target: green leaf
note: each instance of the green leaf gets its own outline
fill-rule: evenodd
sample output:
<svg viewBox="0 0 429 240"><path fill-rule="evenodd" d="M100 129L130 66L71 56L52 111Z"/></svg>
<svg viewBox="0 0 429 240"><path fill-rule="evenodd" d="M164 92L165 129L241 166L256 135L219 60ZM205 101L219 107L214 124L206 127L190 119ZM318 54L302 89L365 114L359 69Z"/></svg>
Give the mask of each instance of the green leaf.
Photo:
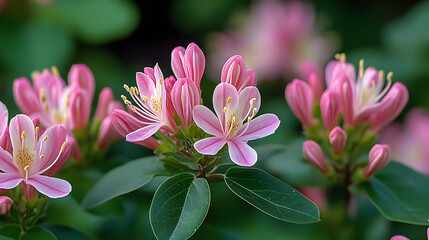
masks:
<svg viewBox="0 0 429 240"><path fill-rule="evenodd" d="M77 239L82 240L89 240L93 239L91 237L76 229L67 226L56 224L48 224L43 226L49 230L49 231L53 232L58 240L73 240Z"/></svg>
<svg viewBox="0 0 429 240"><path fill-rule="evenodd" d="M202 178L195 179L195 176L189 173L181 173L168 179L160 185L155 194L150 209L150 220L153 231L157 239L187 239L195 233L206 217L210 203L210 191L209 186L206 180Z"/></svg>
<svg viewBox="0 0 429 240"><path fill-rule="evenodd" d="M429 177L419 173L397 162L390 162L389 164L378 172L370 179L364 183L363 188L368 195L370 199L385 217L390 220L407 223L421 225L429 225L428 219L429 217L429 192L427 187L429 186Z"/></svg>
<svg viewBox="0 0 429 240"><path fill-rule="evenodd" d="M48 230L38 226L36 226L27 231L22 237L21 240L56 240L57 238L49 231Z"/></svg>
<svg viewBox="0 0 429 240"><path fill-rule="evenodd" d="M120 166L110 171L101 178L83 200L82 205L85 208L93 208L115 197L128 193L141 187L148 183L155 176L160 172L165 170L162 162L160 162L158 156L151 156L136 160L135 160Z"/></svg>
<svg viewBox="0 0 429 240"><path fill-rule="evenodd" d="M294 223L312 223L320 221L319 211L316 205L296 190L287 184L275 178L266 172L259 169L235 167L229 169L225 175L225 182L231 191L244 200L261 211L277 219Z"/></svg>
<svg viewBox="0 0 429 240"><path fill-rule="evenodd" d="M14 239L20 239L21 237L21 228L19 225L13 224L8 224L1 227L0 228L0 235L3 237Z"/></svg>

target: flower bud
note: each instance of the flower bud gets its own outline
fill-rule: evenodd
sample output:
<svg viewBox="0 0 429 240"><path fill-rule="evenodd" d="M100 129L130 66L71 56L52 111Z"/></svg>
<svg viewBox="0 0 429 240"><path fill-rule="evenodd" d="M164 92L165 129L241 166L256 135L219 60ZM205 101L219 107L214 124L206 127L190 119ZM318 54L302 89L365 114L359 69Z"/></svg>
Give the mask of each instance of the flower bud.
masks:
<svg viewBox="0 0 429 240"><path fill-rule="evenodd" d="M409 96L407 88L401 83L397 82L392 87L380 103L384 105L381 110L373 114L370 118L370 122L372 131L376 132L380 132L383 128L393 121L401 112L407 103Z"/></svg>
<svg viewBox="0 0 429 240"><path fill-rule="evenodd" d="M69 105L70 103L70 117L73 128L81 129L85 128L89 120L91 109L91 105L89 100L88 102L88 95L82 90L78 88L75 89L71 91Z"/></svg>
<svg viewBox="0 0 429 240"><path fill-rule="evenodd" d="M42 112L43 108L41 104L40 103L40 98L27 78L23 77L20 78L15 80L13 84L13 91L14 99L19 108L26 114L28 115L37 112Z"/></svg>
<svg viewBox="0 0 429 240"><path fill-rule="evenodd" d="M390 149L388 145L379 144L375 144L370 151L369 156L369 163L365 169L364 168L363 175L366 179L367 178L371 177L372 175L383 167L388 163L390 156Z"/></svg>
<svg viewBox="0 0 429 240"><path fill-rule="evenodd" d="M113 101L114 98L112 89L108 87L106 87L100 92L97 106L94 118L100 121L108 115L108 113L107 109L110 102Z"/></svg>
<svg viewBox="0 0 429 240"><path fill-rule="evenodd" d="M118 133L124 137L130 133L135 131L140 128L141 128L141 124L142 125L140 121L130 114L120 109L118 109L113 111L112 116L112 123L115 128L118 132ZM157 148L159 145L158 141L153 138L154 137L149 137L143 141L135 142L136 143L140 145L144 146L153 150Z"/></svg>
<svg viewBox="0 0 429 240"><path fill-rule="evenodd" d="M190 43L186 49L185 52L183 62L183 66L186 77L192 80L195 84L198 90L199 88L200 90L200 83L204 72L205 66L205 57L201 49L194 43Z"/></svg>
<svg viewBox="0 0 429 240"><path fill-rule="evenodd" d="M95 82L94 77L91 71L86 65L82 64L74 64L71 68L69 72L68 79L69 85L73 88L77 87L82 89L88 94L87 96L90 101L92 101L94 95L95 87Z"/></svg>
<svg viewBox="0 0 429 240"><path fill-rule="evenodd" d="M117 140L121 139L121 135L117 132L112 122L112 120L111 116L106 116L108 117L104 118L100 126L97 140L96 145L97 149L102 150L106 150L111 143Z"/></svg>
<svg viewBox="0 0 429 240"><path fill-rule="evenodd" d="M341 106L341 101L340 96L337 92L327 89L323 94L321 98L320 104L322 119L324 124L327 131L331 131L337 124Z"/></svg>
<svg viewBox="0 0 429 240"><path fill-rule="evenodd" d="M172 76L171 76L165 79L165 87L167 91L167 92L171 92L176 81L176 79Z"/></svg>
<svg viewBox="0 0 429 240"><path fill-rule="evenodd" d="M286 99L291 109L295 115L301 122L304 126L308 126L312 125L316 123L316 121L313 117L312 110L313 112L313 101L312 92L308 84L301 80L295 79L287 85L285 92Z"/></svg>
<svg viewBox="0 0 429 240"><path fill-rule="evenodd" d="M236 87L237 90L244 88L243 85L244 84L246 79L247 79L247 68L244 61L242 57L238 55L235 55L228 59L225 63L222 69L221 78L221 82L229 83L230 84Z"/></svg>
<svg viewBox="0 0 429 240"><path fill-rule="evenodd" d="M199 104L200 100L198 88L195 85L193 81L187 78L184 78L177 80L172 89L171 94L172 103L177 114L181 121L182 127L188 128L192 125L193 121L192 109Z"/></svg>
<svg viewBox="0 0 429 240"><path fill-rule="evenodd" d="M320 170L323 174L327 174L329 171L324 158L322 150L319 145L315 142L311 140L308 140L303 143L303 151L304 155L308 162Z"/></svg>
<svg viewBox="0 0 429 240"><path fill-rule="evenodd" d="M185 78L186 76L185 71L183 66L183 62L185 53L185 49L183 47L179 46L174 49L173 50L171 54L171 67L176 78Z"/></svg>
<svg viewBox="0 0 429 240"><path fill-rule="evenodd" d="M334 153L337 155L341 154L343 152L347 139L347 135L345 131L341 128L337 126L330 132L329 137L329 141L333 148L334 149Z"/></svg>
<svg viewBox="0 0 429 240"><path fill-rule="evenodd" d="M0 215L4 215L10 210L12 203L13 205L13 200L9 197L5 196L0 196Z"/></svg>

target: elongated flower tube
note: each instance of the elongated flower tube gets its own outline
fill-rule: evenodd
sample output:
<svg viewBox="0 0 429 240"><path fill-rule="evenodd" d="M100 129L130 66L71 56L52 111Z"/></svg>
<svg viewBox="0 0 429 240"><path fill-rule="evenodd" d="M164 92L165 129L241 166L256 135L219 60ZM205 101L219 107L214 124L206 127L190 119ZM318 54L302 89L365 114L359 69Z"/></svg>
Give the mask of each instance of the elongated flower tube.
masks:
<svg viewBox="0 0 429 240"><path fill-rule="evenodd" d="M222 82L228 83L236 87L237 91L239 92L248 86L256 86L256 75L252 69L247 69L246 65L242 57L238 55L235 55L228 59L222 68L221 81Z"/></svg>
<svg viewBox="0 0 429 240"><path fill-rule="evenodd" d="M38 128L35 128L30 118L25 115L18 115L11 119L9 131L13 149L13 155L6 151L0 148L0 169L3 173L0 173L0 188L5 189L10 189L16 187L19 183L23 182L34 187L43 194L51 198L58 198L68 195L71 190L71 186L68 182L64 180L43 175L42 174L53 166L54 166L63 153L63 149L65 145L66 135L66 131L61 125L56 125L49 127L39 138Z"/></svg>
<svg viewBox="0 0 429 240"><path fill-rule="evenodd" d="M177 114L181 121L182 126L187 129L192 125L193 121L192 111L194 107L200 103L200 97L199 90L196 86L194 82L188 78L183 78L176 81L171 92L172 103Z"/></svg>
<svg viewBox="0 0 429 240"><path fill-rule="evenodd" d="M337 125L338 119L340 113L341 105L341 101L340 96L337 92L327 89L322 95L320 102L320 106L322 118L325 127L327 131L330 131Z"/></svg>
<svg viewBox="0 0 429 240"><path fill-rule="evenodd" d="M342 109L345 125L352 126L362 121L368 121L371 115L382 110L386 107L386 103L382 99L389 91L391 84L391 79L393 75L390 71L387 75L387 85L384 84L384 71L378 71L374 68L370 67L365 70L363 60L360 61L357 82L354 74L355 72L353 65L347 64L345 61L345 55L338 55L339 61L334 61L327 65L326 79L328 87L336 90L340 94L342 103Z"/></svg>
<svg viewBox="0 0 429 240"><path fill-rule="evenodd" d="M402 111L406 105L408 101L409 95L407 88L401 83L395 83L392 88L382 101L381 103L384 105L384 108L372 115L370 119L371 128L375 133L379 132L386 126L394 120Z"/></svg>
<svg viewBox="0 0 429 240"><path fill-rule="evenodd" d="M252 86L244 88L239 94L233 85L226 83L220 83L215 89L213 95L213 104L216 115L206 107L201 105L194 106L193 117L196 124L207 133L214 136L197 141L194 145L195 149L200 153L206 155L215 155L226 143L228 146L229 156L234 163L243 166L251 166L255 164L257 160L257 152L247 144L248 141L265 137L275 132L281 122L275 114L264 114L253 119L258 111L260 106L260 94L257 88Z"/></svg>
<svg viewBox="0 0 429 240"><path fill-rule="evenodd" d="M3 215L7 213L10 209L13 203L13 201L10 197L4 196L0 196L0 215Z"/></svg>
<svg viewBox="0 0 429 240"><path fill-rule="evenodd" d="M340 127L337 126L330 132L329 137L329 141L332 146L334 150L334 153L337 155L341 154L343 152L347 139L347 135L345 131Z"/></svg>
<svg viewBox="0 0 429 240"><path fill-rule="evenodd" d="M367 178L371 177L372 175L383 167L388 163L390 156L390 149L388 145L377 144L375 145L374 145L370 151L369 156L369 163L365 169L364 168L363 175L366 179Z"/></svg>
<svg viewBox="0 0 429 240"><path fill-rule="evenodd" d="M162 128L167 131L173 134L177 131L178 128L168 107L168 98L170 98L166 91L163 75L157 63L154 69L145 68L145 73L138 72L136 75L137 83L137 87L129 87L125 84L124 87L130 95L134 103L130 102L123 94L122 97L125 103L135 115L136 119L140 125L138 129L126 135L126 140L130 142L140 142L150 137Z"/></svg>
<svg viewBox="0 0 429 240"><path fill-rule="evenodd" d="M301 122L305 126L310 126L316 123L316 121L313 116L313 102L312 91L306 82L295 78L292 82L287 85L285 92L286 99L291 109L295 115Z"/></svg>
<svg viewBox="0 0 429 240"><path fill-rule="evenodd" d="M6 106L1 102L0 103L0 147L3 149L12 153L12 146L10 140L8 126L8 111Z"/></svg>
<svg viewBox="0 0 429 240"><path fill-rule="evenodd" d="M201 79L203 75L205 67L205 57L201 49L194 43L190 43L186 49L186 50L182 47L177 47L172 51L171 58L171 66L174 73L177 79L184 78L188 78L195 82L197 89L200 89L200 85Z"/></svg>
<svg viewBox="0 0 429 240"><path fill-rule="evenodd" d="M315 142L311 140L308 140L303 143L303 153L308 162L312 165L319 169L323 174L327 174L329 171L329 169L326 164L321 147Z"/></svg>

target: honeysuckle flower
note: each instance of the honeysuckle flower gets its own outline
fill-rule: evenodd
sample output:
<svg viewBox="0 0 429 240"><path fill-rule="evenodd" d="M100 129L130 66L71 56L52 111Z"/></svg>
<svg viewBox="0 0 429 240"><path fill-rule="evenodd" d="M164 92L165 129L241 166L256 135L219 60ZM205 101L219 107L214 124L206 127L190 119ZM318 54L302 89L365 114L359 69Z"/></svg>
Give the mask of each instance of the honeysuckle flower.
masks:
<svg viewBox="0 0 429 240"><path fill-rule="evenodd" d="M112 122L112 117L111 115L115 109L123 109L122 104L118 101L114 100L113 92L110 87L105 87L100 93L95 115L94 119L101 122L99 128L98 135L96 143L96 147L100 150L105 150L110 144L116 140L121 138L121 135L116 131L114 126Z"/></svg>
<svg viewBox="0 0 429 240"><path fill-rule="evenodd" d="M0 188L5 189L10 189L16 187L19 183L23 182L34 187L40 192L51 198L56 198L68 195L71 190L71 186L67 181L60 179L43 175L42 174L53 166L54 166L63 153L63 149L65 144L67 133L65 129L60 125L56 125L49 127L39 138L39 128L35 127L29 117L25 115L17 115L10 121L9 132L13 149L13 155L6 151L0 148L0 169L3 173L0 173Z"/></svg>
<svg viewBox="0 0 429 240"><path fill-rule="evenodd" d="M10 141L8 125L8 111L6 106L1 102L0 103L0 147L3 149L12 153L12 146Z"/></svg>
<svg viewBox="0 0 429 240"><path fill-rule="evenodd" d="M168 107L169 96L166 91L163 75L157 63L154 69L149 68L145 68L144 73L138 72L136 75L137 87L129 87L125 84L124 87L130 95L134 103L130 102L123 94L122 97L124 102L134 114L136 119L140 126L138 129L126 135L126 140L130 142L138 142L143 141L153 135L162 128L167 131L174 134L178 128Z"/></svg>
<svg viewBox="0 0 429 240"><path fill-rule="evenodd" d="M321 147L315 142L311 140L308 140L303 143L303 152L304 156L310 164L314 166L320 170L323 174L327 174L329 172L329 168L327 167L323 153Z"/></svg>
<svg viewBox="0 0 429 240"><path fill-rule="evenodd" d="M239 52L246 60L247 66L255 70L258 74L259 81L264 80L271 80L281 77L290 77L299 72L299 66L303 62L325 63L333 53L337 44L334 38L325 34L320 34L320 30L315 21L315 15L313 7L309 4L299 1L284 2L276 0L269 1L257 1L252 7L248 14L243 16L243 11L238 14L241 21L236 23L237 28L221 33L214 34L210 39L210 46L213 52L210 56L214 77L218 77L217 72L227 58Z"/></svg>
<svg viewBox="0 0 429 240"><path fill-rule="evenodd" d="M342 112L345 124L349 126L352 126L364 120L368 121L372 114L379 112L385 109L388 105L385 99L390 92L395 92L396 87L389 90L391 83L391 79L393 75L390 71L387 75L387 83L384 87L384 71L378 71L374 68L370 67L365 70L363 60L360 61L357 82L353 65L345 63L345 54L341 54L337 56L340 60L329 63L326 69L326 79L328 87L335 90L341 97ZM397 103L397 106L404 104L409 99L404 97L404 100ZM402 111L401 107L398 112ZM401 85L406 90L405 86Z"/></svg>
<svg viewBox="0 0 429 240"><path fill-rule="evenodd" d="M340 96L337 92L327 89L322 95L320 102L320 108L321 112L322 120L327 131L331 131L337 124L341 108L341 101Z"/></svg>
<svg viewBox="0 0 429 240"><path fill-rule="evenodd" d="M194 145L195 149L200 153L206 155L215 155L226 143L228 146L229 156L234 163L244 166L251 166L255 164L257 160L257 152L247 144L248 141L265 137L274 133L279 126L280 122L277 116L273 114L264 114L253 119L260 107L260 94L257 88L252 86L244 88L239 94L235 87L227 83L220 83L215 89L213 95L213 104L216 115L206 107L201 105L195 106L193 112L193 118L198 127L213 136L197 141Z"/></svg>
<svg viewBox="0 0 429 240"><path fill-rule="evenodd" d="M192 80L195 84L198 90L200 88L200 84L205 68L205 57L201 49L194 43L190 43L186 49L186 50L182 47L177 47L172 51L171 56L171 67L173 72L177 79L184 78L188 78Z"/></svg>
<svg viewBox="0 0 429 240"><path fill-rule="evenodd" d="M247 69L246 65L242 57L238 55L235 55L228 59L224 65L222 69L221 78L221 82L228 83L236 87L237 91L239 92L248 86L256 86L256 77L255 72L251 69Z"/></svg>
<svg viewBox="0 0 429 240"><path fill-rule="evenodd" d="M172 103L177 114L181 122L181 124L184 128L188 128L192 125L193 121L192 112L193 108L200 103L200 92L193 81L188 78L183 78L176 81L171 92Z"/></svg>
<svg viewBox="0 0 429 240"><path fill-rule="evenodd" d="M116 130L117 131L124 137L125 137L130 133L135 131L141 128L142 124L140 120L128 113L120 109L115 109L117 110L114 110L111 116L112 116L112 123ZM159 142L155 139L152 137L150 137L146 139L141 141L133 142L135 143L144 146L153 150L157 148L159 146Z"/></svg>
<svg viewBox="0 0 429 240"><path fill-rule="evenodd" d="M337 126L330 132L329 137L329 141L332 147L333 147L334 153L338 155L341 154L344 149L347 139L347 135L346 133L341 127Z"/></svg>
<svg viewBox="0 0 429 240"><path fill-rule="evenodd" d="M388 145L377 144L375 145L374 145L370 151L369 156L369 163L365 169L364 168L363 175L366 179L367 178L371 177L372 175L383 167L387 164L390 158L390 149Z"/></svg>
<svg viewBox="0 0 429 240"><path fill-rule="evenodd" d="M429 114L423 109L412 109L406 116L404 125L402 127L398 122L387 127L381 134L379 142L383 144L388 144L391 148L391 159L402 163L424 174L429 175Z"/></svg>
<svg viewBox="0 0 429 240"><path fill-rule="evenodd" d="M0 215L3 215L7 213L10 209L13 203L13 201L10 197L4 196L0 196Z"/></svg>
<svg viewBox="0 0 429 240"><path fill-rule="evenodd" d="M314 102L319 102L323 92L324 92L324 83L322 75L322 69L320 65L318 64L313 63L315 62L303 61L299 66L299 71L302 78L302 79L306 79L311 89L312 89L313 99Z"/></svg>
<svg viewBox="0 0 429 240"><path fill-rule="evenodd" d="M313 100L312 91L307 83L303 81L295 78L292 82L287 85L285 92L286 101L287 101L291 109L295 115L301 122L305 126L310 126L318 122L313 116Z"/></svg>

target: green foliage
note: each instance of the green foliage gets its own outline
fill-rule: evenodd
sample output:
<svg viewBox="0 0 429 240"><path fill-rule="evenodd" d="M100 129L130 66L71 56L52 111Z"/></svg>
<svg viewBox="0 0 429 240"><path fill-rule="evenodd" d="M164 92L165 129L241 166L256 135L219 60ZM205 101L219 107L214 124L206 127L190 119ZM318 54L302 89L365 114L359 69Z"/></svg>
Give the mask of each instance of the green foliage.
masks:
<svg viewBox="0 0 429 240"><path fill-rule="evenodd" d="M28 240L56 240L57 238L49 231L41 227L36 226L27 231L28 232L23 233L21 227L17 225L13 224L7 224L9 225L2 226L0 229L0 237L3 237L3 239Z"/></svg>
<svg viewBox="0 0 429 240"><path fill-rule="evenodd" d="M195 178L195 176L189 173L181 173L166 180L157 190L153 199L150 209L150 220L154 234L159 239L187 239L195 233L206 217L210 203L210 190L207 181L203 178Z"/></svg>
<svg viewBox="0 0 429 240"><path fill-rule="evenodd" d="M421 174L399 163L392 162L375 174L368 182L364 183L363 188L370 198L371 200L385 217L390 220L407 223L428 226L429 224L428 218L429 214L429 193L427 190L427 186L429 186L429 177Z"/></svg>
<svg viewBox="0 0 429 240"><path fill-rule="evenodd" d="M225 181L228 187L238 196L253 206L265 213L281 220L296 223L312 223L320 221L319 211L316 205L296 190L287 184L275 178L269 174L259 169L234 167L228 170L225 175Z"/></svg>

